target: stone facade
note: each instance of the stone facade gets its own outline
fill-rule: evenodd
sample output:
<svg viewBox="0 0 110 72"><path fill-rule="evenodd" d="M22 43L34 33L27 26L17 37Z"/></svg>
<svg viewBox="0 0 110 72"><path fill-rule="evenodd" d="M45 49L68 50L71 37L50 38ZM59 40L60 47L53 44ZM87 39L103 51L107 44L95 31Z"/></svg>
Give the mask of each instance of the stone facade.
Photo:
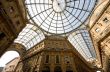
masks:
<svg viewBox="0 0 110 72"><path fill-rule="evenodd" d="M107 3L104 10L103 11L103 12L97 20L98 21L94 22L95 24L91 27L90 31L93 41L94 45L96 49L97 55L99 58L98 57L99 61L98 59L97 64L100 70L101 68L101 71L108 72L110 72L109 67L110 69L109 61L110 63L109 58L110 60L110 3Z"/></svg>
<svg viewBox="0 0 110 72"><path fill-rule="evenodd" d="M58 39L60 40L54 39L47 39L49 38L46 39L40 43L29 50L26 52L29 54L26 54L22 61L20 61L17 67L16 72L95 72L91 67L90 69L91 64L90 67L85 60L80 56L79 57L79 53L74 51L74 49L69 42L65 39ZM37 51L36 49L37 47Z"/></svg>
<svg viewBox="0 0 110 72"><path fill-rule="evenodd" d="M11 43L12 45L13 40L17 37L20 31L24 28L26 24L25 11L24 6L22 0L15 0L17 1L11 0L0 0L0 58L1 56L6 50L9 46Z"/></svg>

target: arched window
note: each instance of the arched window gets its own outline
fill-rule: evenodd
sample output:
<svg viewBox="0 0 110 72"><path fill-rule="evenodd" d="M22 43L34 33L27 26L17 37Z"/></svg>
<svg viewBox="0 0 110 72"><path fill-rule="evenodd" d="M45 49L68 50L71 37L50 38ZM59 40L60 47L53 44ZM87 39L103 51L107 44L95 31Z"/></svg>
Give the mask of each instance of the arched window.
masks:
<svg viewBox="0 0 110 72"><path fill-rule="evenodd" d="M54 72L62 72L62 70L60 66L56 66L54 69Z"/></svg>
<svg viewBox="0 0 110 72"><path fill-rule="evenodd" d="M73 72L73 70L71 66L67 66L66 68L66 72Z"/></svg>
<svg viewBox="0 0 110 72"><path fill-rule="evenodd" d="M50 72L50 67L48 66L44 66L42 72Z"/></svg>

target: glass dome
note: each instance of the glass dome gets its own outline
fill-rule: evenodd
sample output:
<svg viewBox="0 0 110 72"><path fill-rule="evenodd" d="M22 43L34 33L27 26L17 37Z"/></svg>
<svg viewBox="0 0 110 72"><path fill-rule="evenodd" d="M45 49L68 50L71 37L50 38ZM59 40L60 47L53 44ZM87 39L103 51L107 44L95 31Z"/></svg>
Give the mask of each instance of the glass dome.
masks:
<svg viewBox="0 0 110 72"><path fill-rule="evenodd" d="M30 18L34 23L47 32L57 34L62 34L67 33L77 28L84 23L84 22L90 14L95 5L96 0L26 0L25 3L25 4L27 8L27 10L29 14Z"/></svg>

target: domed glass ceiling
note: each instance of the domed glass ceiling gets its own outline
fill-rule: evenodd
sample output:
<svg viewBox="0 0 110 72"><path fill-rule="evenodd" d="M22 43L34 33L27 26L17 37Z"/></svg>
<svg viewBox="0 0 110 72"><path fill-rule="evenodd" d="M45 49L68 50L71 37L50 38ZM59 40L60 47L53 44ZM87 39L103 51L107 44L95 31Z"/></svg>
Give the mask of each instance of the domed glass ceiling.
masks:
<svg viewBox="0 0 110 72"><path fill-rule="evenodd" d="M25 28L20 32L18 36L14 41L15 43L19 43L24 45L27 51L29 49L41 41L45 39L45 37L41 30L35 26L31 24L27 24Z"/></svg>
<svg viewBox="0 0 110 72"><path fill-rule="evenodd" d="M89 32L85 29L81 29L79 30L78 30L69 35L68 39L70 42L75 48L85 59L85 60L90 61L96 58L96 55L94 47L92 43L92 41L90 37Z"/></svg>
<svg viewBox="0 0 110 72"><path fill-rule="evenodd" d="M27 9L28 12L30 16L30 20L31 18L35 23L37 25L44 30L50 33L59 34L61 34L69 32L79 27L87 18L90 14L92 10L95 5L96 0L26 0L25 2Z"/></svg>

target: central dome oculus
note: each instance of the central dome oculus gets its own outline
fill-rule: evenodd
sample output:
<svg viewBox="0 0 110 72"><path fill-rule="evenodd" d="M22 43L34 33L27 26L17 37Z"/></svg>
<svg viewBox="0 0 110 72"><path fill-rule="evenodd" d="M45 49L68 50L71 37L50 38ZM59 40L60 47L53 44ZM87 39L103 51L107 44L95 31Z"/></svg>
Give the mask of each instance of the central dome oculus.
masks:
<svg viewBox="0 0 110 72"><path fill-rule="evenodd" d="M54 0L53 3L53 7L54 11L59 12L65 11L64 10L66 7L66 1L64 0Z"/></svg>
<svg viewBox="0 0 110 72"><path fill-rule="evenodd" d="M26 8L27 6L27 11L29 15L31 20L38 26L45 31L49 33L60 34L64 34L72 31L77 28L85 22L85 21L88 17L92 11L95 5L96 0L26 0L25 2Z"/></svg>

